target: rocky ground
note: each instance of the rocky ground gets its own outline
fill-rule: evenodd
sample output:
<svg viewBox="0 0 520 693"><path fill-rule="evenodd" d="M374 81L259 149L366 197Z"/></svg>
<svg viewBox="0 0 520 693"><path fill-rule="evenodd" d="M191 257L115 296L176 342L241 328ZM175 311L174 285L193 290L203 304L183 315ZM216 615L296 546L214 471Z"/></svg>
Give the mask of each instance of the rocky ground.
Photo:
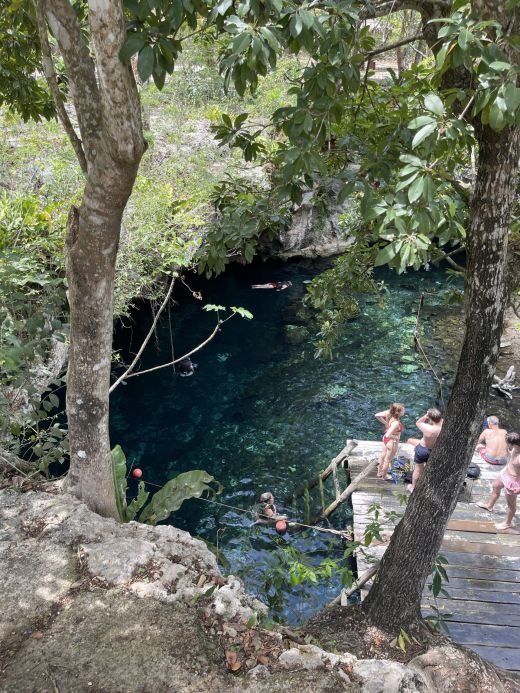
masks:
<svg viewBox="0 0 520 693"><path fill-rule="evenodd" d="M51 492L0 490L0 574L3 598L0 619L0 692L5 693L207 693L279 691L385 693L444 692L518 693L520 682L506 678L480 659L442 640L419 647L421 653L406 663L389 660L383 635L365 630L359 659L352 651L356 643L340 608L324 612L309 625L308 632L295 633L287 629L267 630L258 625L266 611L262 604L245 593L239 579L221 576L214 558L202 542L170 526L153 527L136 523L121 525L93 514L76 499ZM367 649L367 636L376 646Z"/></svg>

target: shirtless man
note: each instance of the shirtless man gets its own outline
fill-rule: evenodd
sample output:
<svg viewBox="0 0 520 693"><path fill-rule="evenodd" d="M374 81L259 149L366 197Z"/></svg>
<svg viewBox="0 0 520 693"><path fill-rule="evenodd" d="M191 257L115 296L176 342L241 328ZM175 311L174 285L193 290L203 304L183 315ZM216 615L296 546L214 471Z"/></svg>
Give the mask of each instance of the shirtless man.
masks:
<svg viewBox="0 0 520 693"><path fill-rule="evenodd" d="M487 503L477 503L478 506L490 512L493 512L494 506L504 488L507 505L507 511L505 521L495 525L497 529L502 530L511 529L513 520L517 507L517 497L520 492L520 433L514 432L510 432L506 434L506 441L510 456L506 467L501 470L497 478L493 484L493 491Z"/></svg>
<svg viewBox="0 0 520 693"><path fill-rule="evenodd" d="M420 440L412 438L407 441L410 444L415 445L414 462L414 468L412 478L412 483L409 489L410 493L414 490L417 483L424 470L424 465L428 459L434 445L442 428L443 420L441 412L435 408L430 408L425 414L417 420L416 425L423 435Z"/></svg>
<svg viewBox="0 0 520 693"><path fill-rule="evenodd" d="M482 431L478 441L477 449L482 458L488 463L494 465L502 465L507 463L507 457L506 430L499 427L499 419L495 416L489 416L487 419L488 428Z"/></svg>

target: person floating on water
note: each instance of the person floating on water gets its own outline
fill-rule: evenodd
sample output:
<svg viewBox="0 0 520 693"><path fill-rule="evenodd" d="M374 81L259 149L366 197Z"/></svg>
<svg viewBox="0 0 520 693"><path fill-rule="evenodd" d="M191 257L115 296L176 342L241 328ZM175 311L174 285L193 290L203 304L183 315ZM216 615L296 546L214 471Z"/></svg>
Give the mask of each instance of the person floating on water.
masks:
<svg viewBox="0 0 520 693"><path fill-rule="evenodd" d="M278 534L283 534L288 530L287 515L279 515L276 508L274 496L271 492L265 492L261 494L259 501L260 506L256 514L256 519L252 526L259 524L262 525L270 525L274 523L275 529Z"/></svg>
<svg viewBox="0 0 520 693"><path fill-rule="evenodd" d="M412 438L408 439L408 443L415 446L414 461L414 467L411 486L408 490L412 493L424 469L424 465L427 461L440 432L443 424L443 420L441 412L436 408L430 408L426 413L416 421L416 425L423 434L422 439Z"/></svg>
<svg viewBox="0 0 520 693"><path fill-rule="evenodd" d="M494 506L504 488L507 505L506 521L495 525L497 529L502 530L511 529L513 520L517 509L517 497L520 493L520 433L514 432L508 432L505 437L509 452L509 456L507 466L501 470L497 478L493 484L492 494L486 503L482 502L477 503L477 506L490 512L494 512Z"/></svg>
<svg viewBox="0 0 520 693"><path fill-rule="evenodd" d="M273 518L276 514L276 509L274 495L270 492L265 492L261 494L259 501L260 507L257 513L256 519L256 523L265 524L267 518Z"/></svg>
<svg viewBox="0 0 520 693"><path fill-rule="evenodd" d="M281 291L286 289L292 286L292 282L288 281L283 281L281 282L271 282L264 284L255 284L250 287L253 289L273 289L277 291Z"/></svg>
<svg viewBox="0 0 520 693"><path fill-rule="evenodd" d="M188 356L180 361L177 365L178 372L181 377L188 377L193 375L195 370L198 366L198 364L193 363Z"/></svg>
<svg viewBox="0 0 520 693"><path fill-rule="evenodd" d="M375 418L382 423L385 427L383 439L383 448L380 456L377 473L378 478L387 479L387 475L390 464L396 454L400 437L404 427L400 420L405 412L405 408L403 404L399 403L393 403L389 409L375 414Z"/></svg>
<svg viewBox="0 0 520 693"><path fill-rule="evenodd" d="M477 450L482 458L488 463L494 465L502 465L507 463L507 448L506 437L507 431L499 426L499 419L495 416L489 416L487 419L487 428L483 430L478 440Z"/></svg>

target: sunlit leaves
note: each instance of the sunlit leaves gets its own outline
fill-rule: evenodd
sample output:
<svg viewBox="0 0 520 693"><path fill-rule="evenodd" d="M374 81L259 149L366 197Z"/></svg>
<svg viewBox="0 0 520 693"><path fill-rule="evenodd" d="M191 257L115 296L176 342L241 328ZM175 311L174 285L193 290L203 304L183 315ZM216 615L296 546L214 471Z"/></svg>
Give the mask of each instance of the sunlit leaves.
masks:
<svg viewBox="0 0 520 693"><path fill-rule="evenodd" d="M478 116L484 125L488 125L493 129L499 131L508 125L520 122L520 103L517 84L520 73L519 66L511 63L504 50L505 43L515 46L515 39L508 36L498 22L488 20L480 21L465 12L467 3L454 3L454 13L450 18L432 21L444 23L437 35L445 41L437 53L436 60L437 67L442 73L448 69L464 66L471 74L475 85L465 98L475 101L470 114L474 117Z"/></svg>

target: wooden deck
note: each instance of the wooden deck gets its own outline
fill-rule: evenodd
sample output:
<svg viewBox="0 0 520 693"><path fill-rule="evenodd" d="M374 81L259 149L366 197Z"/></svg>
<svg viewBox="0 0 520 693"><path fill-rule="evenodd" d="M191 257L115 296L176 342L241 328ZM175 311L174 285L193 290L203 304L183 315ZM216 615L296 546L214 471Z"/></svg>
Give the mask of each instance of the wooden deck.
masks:
<svg viewBox="0 0 520 693"><path fill-rule="evenodd" d="M475 502L488 498L492 483L501 469L485 463L478 455L473 460L481 469L481 478L472 482L471 495L472 502L458 502L447 528L441 550L449 562L447 569L449 582L443 585L450 597L437 598L438 609L451 615L448 619L449 635L457 642L463 644L504 669L520 672L520 520L516 520L518 533L496 530L494 522L504 521L505 503L503 492L493 515L476 506ZM367 511L372 503L378 503L384 511L405 512L398 499L405 491L405 486L377 479L374 470L352 495L355 539L361 539L367 523L372 520ZM398 520L381 517L384 544L376 542L357 556L359 575L371 566L370 558L380 558ZM353 478L380 452L382 443L362 441L349 458L349 467ZM423 614L429 616L434 599L426 586L423 596ZM411 458L413 451L410 445L400 445L399 456Z"/></svg>

